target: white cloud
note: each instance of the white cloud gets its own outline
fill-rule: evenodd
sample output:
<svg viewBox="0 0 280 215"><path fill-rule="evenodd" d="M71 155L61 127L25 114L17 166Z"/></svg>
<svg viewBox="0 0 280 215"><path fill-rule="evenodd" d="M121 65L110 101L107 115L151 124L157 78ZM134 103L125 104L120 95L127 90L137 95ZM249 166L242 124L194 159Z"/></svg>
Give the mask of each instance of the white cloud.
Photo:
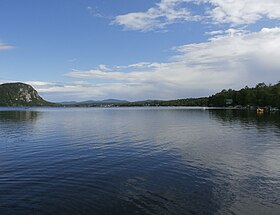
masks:
<svg viewBox="0 0 280 215"><path fill-rule="evenodd" d="M199 2L209 3L214 6L208 12L212 19L218 23L229 23L235 25L249 24L254 23L259 20L263 18L276 19L280 19L280 0L265 0L267 1L259 0L202 0Z"/></svg>
<svg viewBox="0 0 280 215"><path fill-rule="evenodd" d="M111 97L109 92L113 92L116 97L126 99L145 99L143 98L167 99L198 96L206 96L224 88L240 88L246 85L252 86L259 82L274 83L278 81L280 65L279 59L280 53L280 28L264 28L260 32L252 33L229 33L225 35L221 35L204 43L192 44L176 47L177 55L173 56L168 63L142 63L120 67L116 70L105 71L101 69L85 71L73 71L66 74L66 76L88 80L94 80L102 83L99 87L98 92L103 92L104 98ZM131 71L121 71L121 68L131 68ZM234 32L234 30L229 30L229 32ZM141 69L138 70L139 65Z"/></svg>
<svg viewBox="0 0 280 215"><path fill-rule="evenodd" d="M133 100L136 98L146 98L146 96L149 98L151 92L155 92L154 91L155 86L138 84L128 83L108 83L92 84L84 81L68 83L45 82L31 81L25 82L29 84L35 88L44 99L51 101L59 102L66 101L82 101L92 99L97 100L101 100L105 98L115 98Z"/></svg>
<svg viewBox="0 0 280 215"><path fill-rule="evenodd" d="M218 37L227 35L232 36L236 36L240 35L238 36L244 35L250 33L249 31L240 29L230 28L231 29L223 30L212 31L210 32L206 32L206 35L210 35L215 37L211 38L209 39L211 40L216 39Z"/></svg>
<svg viewBox="0 0 280 215"><path fill-rule="evenodd" d="M148 31L163 28L167 25L172 24L177 22L186 21L198 20L200 16L193 16L187 8L181 7L184 3L190 2L190 0L161 0L161 1L154 6L155 7L150 8L145 12L134 12L122 15L117 16L113 22L115 24L121 25L125 27L125 29L132 30Z"/></svg>
<svg viewBox="0 0 280 215"><path fill-rule="evenodd" d="M280 28L276 27L274 28L265 28L258 32L253 33L247 32L239 32L231 29L216 36L206 42L175 47L176 54L166 62L140 62L134 64L109 68L105 65L99 65L96 69L85 71L71 71L65 75L71 77L76 81L69 83L62 83L35 81L28 81L43 97L51 101L79 100L114 98L131 100L154 99L167 99L206 96L226 88L238 89L246 85L253 86L259 82L275 83L279 80L280 60L279 62L280 50Z"/></svg>
<svg viewBox="0 0 280 215"><path fill-rule="evenodd" d="M14 47L0 42L0 51L3 50L7 50L15 48Z"/></svg>
<svg viewBox="0 0 280 215"><path fill-rule="evenodd" d="M109 71L110 69L106 66L108 65L102 64L100 64L99 67L100 70Z"/></svg>
<svg viewBox="0 0 280 215"><path fill-rule="evenodd" d="M115 66L114 69L127 69L131 68L138 69L145 69L150 68L157 67L160 65L157 63L143 62L139 62L139 63L127 65L128 66Z"/></svg>
<svg viewBox="0 0 280 215"><path fill-rule="evenodd" d="M255 23L262 18L275 19L280 19L280 0L265 0L267 1L259 0L162 0L158 3L144 12L133 12L117 16L113 22L113 24L122 25L125 29L130 30L148 31L157 29L161 29L171 24L178 22L209 20L214 24L226 23L234 26L245 25ZM200 14L195 14L188 6L192 4L199 4L204 11Z"/></svg>

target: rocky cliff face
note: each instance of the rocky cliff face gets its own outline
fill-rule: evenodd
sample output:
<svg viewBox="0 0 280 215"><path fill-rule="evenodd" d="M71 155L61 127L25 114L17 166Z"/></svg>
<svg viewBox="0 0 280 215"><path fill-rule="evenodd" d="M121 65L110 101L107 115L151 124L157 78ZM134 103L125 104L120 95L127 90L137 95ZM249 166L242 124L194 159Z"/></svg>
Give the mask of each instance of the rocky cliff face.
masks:
<svg viewBox="0 0 280 215"><path fill-rule="evenodd" d="M48 102L41 98L38 93L32 86L22 83L8 83L0 85L0 106L41 106L50 105L52 104Z"/></svg>

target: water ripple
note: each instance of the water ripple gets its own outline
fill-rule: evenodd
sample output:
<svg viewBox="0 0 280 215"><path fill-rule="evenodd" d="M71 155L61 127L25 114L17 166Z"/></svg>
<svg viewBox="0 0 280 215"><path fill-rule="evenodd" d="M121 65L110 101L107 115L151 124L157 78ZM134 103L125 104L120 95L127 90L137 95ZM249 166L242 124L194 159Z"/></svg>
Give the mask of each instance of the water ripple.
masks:
<svg viewBox="0 0 280 215"><path fill-rule="evenodd" d="M111 108L107 109L95 108L74 109L56 108L42 109L19 109L11 110L7 109L0 111L0 214L199 214L280 214L280 171L279 167L280 159L280 120L278 115L257 116L252 113L229 111L180 108Z"/></svg>

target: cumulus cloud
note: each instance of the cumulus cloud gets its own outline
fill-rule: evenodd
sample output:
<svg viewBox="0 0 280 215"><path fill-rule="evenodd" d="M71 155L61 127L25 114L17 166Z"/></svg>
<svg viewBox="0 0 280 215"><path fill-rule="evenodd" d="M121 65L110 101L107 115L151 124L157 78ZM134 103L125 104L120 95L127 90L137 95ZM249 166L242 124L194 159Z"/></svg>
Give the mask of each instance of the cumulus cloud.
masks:
<svg viewBox="0 0 280 215"><path fill-rule="evenodd" d="M187 21L191 21L200 19L200 17L191 14L190 10L181 6L191 1L189 0L162 0L151 8L144 12L134 12L122 15L117 16L113 22L113 24L123 25L125 29L132 30L149 31L151 30L163 28L168 25L178 22Z"/></svg>
<svg viewBox="0 0 280 215"><path fill-rule="evenodd" d="M211 18L218 23L229 23L234 25L249 24L254 23L259 20L263 18L276 19L280 19L280 10L279 12L280 4L280 0L267 0L265 1L257 0L201 0L200 2L212 4L213 7L206 12L211 16Z"/></svg>
<svg viewBox="0 0 280 215"><path fill-rule="evenodd" d="M280 0L268 0L264 1L256 0L187 0L162 0L154 6L143 12L134 12L116 16L113 23L123 26L126 30L132 30L147 31L164 28L168 25L178 22L209 20L214 24L228 23L233 26L252 24L263 18L274 19L280 19ZM205 8L202 14L195 14L191 9L190 5L197 5L197 4L201 5Z"/></svg>
<svg viewBox="0 0 280 215"><path fill-rule="evenodd" d="M254 85L259 82L273 83L278 81L280 63L278 59L280 54L280 28L264 28L259 32L251 33L247 32L237 33L233 30L229 30L229 34L216 36L206 42L194 44L190 44L173 48L177 53L167 62L141 63L125 66L119 66L118 69L102 70L102 68L85 71L71 71L65 75L69 77L85 80L96 80L103 83L98 91L103 92L105 97L110 96L110 91L114 92L117 97L138 99L140 95L157 99L166 99L195 96L206 96L224 88L240 88L246 85ZM131 71L122 71L122 68L131 68ZM104 89L110 89L109 91Z"/></svg>
<svg viewBox="0 0 280 215"><path fill-rule="evenodd" d="M102 64L91 70L73 70L64 75L74 79L74 81L67 83L32 81L27 82L36 88L43 97L51 101L80 100L114 98L130 100L155 99L168 99L207 96L226 88L238 89L246 85L253 86L259 82L275 83L279 80L280 60L279 62L280 50L280 28L277 27L273 28L264 28L258 32L249 32L232 29L211 33L212 38L205 42L189 44L172 48L176 53L165 62L140 62L133 64L121 66L114 66L110 67Z"/></svg>
<svg viewBox="0 0 280 215"><path fill-rule="evenodd" d="M82 101L92 99L97 100L101 100L107 98L113 98L130 100L134 100L137 98L145 99L148 97L152 96L156 86L139 84L127 83L105 83L93 84L85 81L81 81L68 83L47 82L29 81L25 82L31 85L38 91L41 96L50 101L60 102L65 101Z"/></svg>

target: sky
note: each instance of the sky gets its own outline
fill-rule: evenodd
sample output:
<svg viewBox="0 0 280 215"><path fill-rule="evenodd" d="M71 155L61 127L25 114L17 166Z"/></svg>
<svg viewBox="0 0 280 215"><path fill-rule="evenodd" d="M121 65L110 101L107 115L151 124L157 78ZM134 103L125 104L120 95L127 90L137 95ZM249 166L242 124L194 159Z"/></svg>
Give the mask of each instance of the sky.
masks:
<svg viewBox="0 0 280 215"><path fill-rule="evenodd" d="M44 99L55 102L64 101L100 100L112 98L133 101L149 99L172 99L208 96L224 89L239 89L246 86L252 87L261 82L268 84L274 84L280 81L280 0L138 0L47 0L0 0L0 83L13 82L24 82L32 85Z"/></svg>

